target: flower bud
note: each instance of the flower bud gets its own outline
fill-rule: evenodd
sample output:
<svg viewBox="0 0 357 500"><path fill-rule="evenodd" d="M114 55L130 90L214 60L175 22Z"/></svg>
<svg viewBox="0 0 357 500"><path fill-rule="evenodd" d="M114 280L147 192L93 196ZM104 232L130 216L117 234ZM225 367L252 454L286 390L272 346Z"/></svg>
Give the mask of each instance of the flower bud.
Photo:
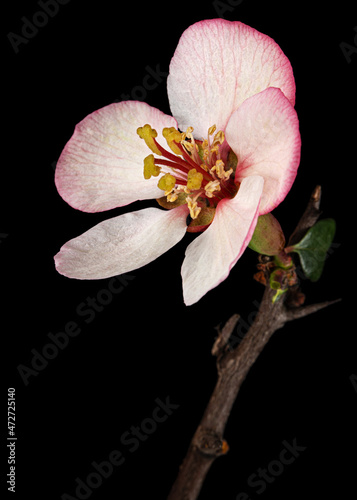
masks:
<svg viewBox="0 0 357 500"><path fill-rule="evenodd" d="M248 247L261 254L272 256L273 255L277 255L281 252L285 245L285 238L280 225L276 218L270 213L259 216L255 230Z"/></svg>

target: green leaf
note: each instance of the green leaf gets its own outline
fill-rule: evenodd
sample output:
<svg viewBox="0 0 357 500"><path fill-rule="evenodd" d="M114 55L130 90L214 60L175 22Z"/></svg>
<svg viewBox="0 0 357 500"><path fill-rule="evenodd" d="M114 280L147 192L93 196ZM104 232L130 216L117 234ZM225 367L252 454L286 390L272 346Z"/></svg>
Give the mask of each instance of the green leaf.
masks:
<svg viewBox="0 0 357 500"><path fill-rule="evenodd" d="M332 219L324 219L319 221L309 229L301 241L285 250L298 253L303 270L306 276L313 282L318 280L322 273L327 252L334 238L336 227L335 221Z"/></svg>

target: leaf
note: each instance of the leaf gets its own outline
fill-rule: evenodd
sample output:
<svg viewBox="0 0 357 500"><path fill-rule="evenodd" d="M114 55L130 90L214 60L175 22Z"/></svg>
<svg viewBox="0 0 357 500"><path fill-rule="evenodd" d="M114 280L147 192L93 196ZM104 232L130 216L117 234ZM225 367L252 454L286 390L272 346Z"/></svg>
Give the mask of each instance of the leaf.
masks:
<svg viewBox="0 0 357 500"><path fill-rule="evenodd" d="M335 234L336 226L334 219L324 219L319 221L309 229L301 241L285 250L298 253L303 270L306 276L313 282L318 280L322 273L327 252L331 245Z"/></svg>

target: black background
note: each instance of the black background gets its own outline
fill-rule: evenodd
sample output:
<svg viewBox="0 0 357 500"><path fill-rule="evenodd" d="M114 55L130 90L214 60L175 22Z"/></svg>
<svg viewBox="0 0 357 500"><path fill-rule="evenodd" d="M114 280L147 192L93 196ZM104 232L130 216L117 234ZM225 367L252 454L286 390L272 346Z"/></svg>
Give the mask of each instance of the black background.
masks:
<svg viewBox="0 0 357 500"><path fill-rule="evenodd" d="M9 31L20 35L24 16L30 20L41 9L36 1L7 4L8 13L2 39L5 47L3 104L4 158L2 162L0 248L3 364L6 368L5 388L2 392L2 447L6 448L6 387L16 388L16 493L9 498L61 499L64 492L75 497L76 477L84 481L93 470L92 462L106 461L113 450L122 450L126 460L89 496L92 500L166 498L216 380L215 362L210 353L216 333L215 327L237 312L249 323L264 289L251 278L255 271L256 255L247 250L226 281L188 308L182 302L180 269L189 236L164 256L144 268L130 273L122 291L108 299L109 280L82 282L65 278L54 271L53 258L63 243L109 217L150 205L149 201L103 213L89 215L73 209L60 198L54 184L54 165L77 123L92 111L128 96L139 98L169 114L165 78L153 89L140 93L148 66L166 71L182 31L198 20L218 17L217 2L174 3L164 2L137 3L70 1L15 53L7 37ZM284 202L274 212L287 235L293 230L315 185L321 184L323 217L335 217L337 224L335 244L318 283L301 282L309 303L344 297L344 301L316 314L287 325L274 335L245 380L224 434L231 447L227 456L216 461L204 484L199 500L215 498L233 500L244 490L251 499L320 498L355 498L357 385L352 375L357 374L354 311L347 306L348 276L355 280L352 257L347 250L350 242L343 231L349 197L346 189L354 182L352 152L356 142L355 101L357 53L348 61L339 44L354 44L356 14L348 1L325 3L244 0L223 12L225 19L242 21L275 39L292 62L297 86L297 110L301 124L302 158L297 180ZM122 434L152 415L157 399L167 399L180 406L133 453L120 442ZM18 370L19 365L30 367L34 349L40 352L50 342L48 334L61 332L72 321L81 331L35 376L28 377L26 386ZM285 440L306 448L261 494L247 483L248 477L278 458ZM84 317L77 312L89 298L108 298L102 309Z"/></svg>

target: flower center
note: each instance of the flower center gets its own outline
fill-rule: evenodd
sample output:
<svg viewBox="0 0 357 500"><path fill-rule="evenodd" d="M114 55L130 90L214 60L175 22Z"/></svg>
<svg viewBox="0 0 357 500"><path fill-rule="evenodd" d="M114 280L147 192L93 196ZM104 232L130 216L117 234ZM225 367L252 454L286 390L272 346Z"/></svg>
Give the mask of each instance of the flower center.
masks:
<svg viewBox="0 0 357 500"><path fill-rule="evenodd" d="M224 162L222 158L225 138L223 130L216 132L216 126L209 127L207 139L202 141L195 140L192 134L194 128L190 127L183 134L173 127L163 129L162 134L172 152L167 151L156 140L157 132L148 124L138 128L137 132L154 154L150 154L144 160L144 178L149 179L154 176L164 173L158 183L158 187L163 190L168 203L176 202L179 198L179 204L187 203L192 219L196 219L207 208L214 209L223 198L232 198L236 195L238 188L234 181L234 169L236 162ZM155 157L154 153L160 157Z"/></svg>

